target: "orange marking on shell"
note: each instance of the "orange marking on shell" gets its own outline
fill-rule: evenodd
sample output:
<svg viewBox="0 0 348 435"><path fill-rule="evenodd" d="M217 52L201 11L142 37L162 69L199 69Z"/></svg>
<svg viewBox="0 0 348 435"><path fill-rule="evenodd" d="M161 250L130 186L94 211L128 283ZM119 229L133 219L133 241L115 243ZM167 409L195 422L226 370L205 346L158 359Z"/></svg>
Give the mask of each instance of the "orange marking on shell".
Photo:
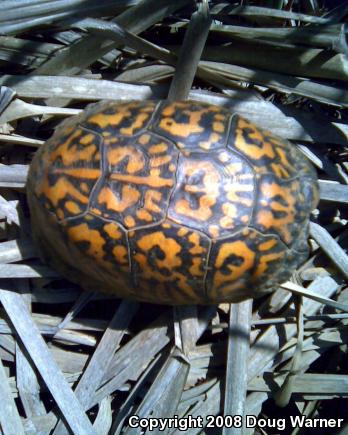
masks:
<svg viewBox="0 0 348 435"><path fill-rule="evenodd" d="M124 185L121 191L122 193L121 198L117 197L113 191L108 187L103 187L100 191L98 198L98 202L101 204L105 204L108 209L118 212L124 212L128 208L132 206L137 203L140 197L140 193L135 189L128 185Z"/></svg>
<svg viewBox="0 0 348 435"><path fill-rule="evenodd" d="M214 238L215 238L219 237L220 231L219 232L219 227L216 225L210 225L208 229L209 234Z"/></svg>
<svg viewBox="0 0 348 435"><path fill-rule="evenodd" d="M262 243L261 242L258 248L261 251L266 251L273 248L277 244L277 240L275 239L271 239L266 241Z"/></svg>
<svg viewBox="0 0 348 435"><path fill-rule="evenodd" d="M143 220L147 222L152 222L153 220L152 216L151 215L147 210L143 209L140 209L136 211L136 215L138 218L139 219Z"/></svg>
<svg viewBox="0 0 348 435"><path fill-rule="evenodd" d="M257 223L260 224L267 229L276 228L286 243L291 243L292 237L290 230L290 227L294 220L296 212L296 204L295 206L296 199L293 191L299 190L299 184L296 180L291 186L283 186L276 183L261 183L261 194L266 197L270 206L272 211L282 211L285 213L285 217L276 218L271 211L261 209L257 214ZM286 204L284 205L277 201L272 199L277 196L279 196L283 198Z"/></svg>
<svg viewBox="0 0 348 435"><path fill-rule="evenodd" d="M105 241L103 237L101 236L99 231L90 229L86 223L82 223L73 227L67 228L68 235L70 240L75 243L82 242L88 242L89 246L87 250L87 254L92 257L100 263L106 263L103 258L105 254L104 249Z"/></svg>
<svg viewBox="0 0 348 435"><path fill-rule="evenodd" d="M126 147L116 147L108 150L107 155L109 164L116 166L121 162L126 159L128 159L126 170L129 174L134 174L142 170L145 166L145 158L142 152L136 148L131 146ZM117 175L117 174L113 174L110 176ZM119 174L121 175L128 175L126 174Z"/></svg>
<svg viewBox="0 0 348 435"><path fill-rule="evenodd" d="M272 210L277 211L281 211L288 212L290 216L291 214L293 217L294 213L294 210L288 209L288 207L276 201L271 201L270 203Z"/></svg>
<svg viewBox="0 0 348 435"><path fill-rule="evenodd" d="M226 282L235 281L242 277L244 274L254 266L255 258L256 254L249 248L245 242L238 240L237 241L231 242L222 243L219 249L218 254L215 261L215 265L216 271L213 278L213 287L219 287ZM232 253L238 256L243 258L243 263L237 266L231 264L227 264L228 274L220 272L220 270L223 265L225 261Z"/></svg>
<svg viewBox="0 0 348 435"><path fill-rule="evenodd" d="M176 105L178 104L170 104L172 105L167 105L164 109L162 113L162 115L166 117L170 117L174 114L176 110Z"/></svg>
<svg viewBox="0 0 348 435"><path fill-rule="evenodd" d="M82 131L78 128L67 140L53 150L50 155L50 161L53 162L57 160L58 158L62 160L64 166L68 166L73 164L79 161L99 161L101 156L97 154L98 147L94 144L89 145L82 148L77 145L82 143L81 140L84 136Z"/></svg>
<svg viewBox="0 0 348 435"><path fill-rule="evenodd" d="M159 269L164 267L171 270L177 267L181 266L182 262L181 258L177 255L181 252L181 247L174 238L166 237L161 231L157 231L150 234L142 236L137 242L137 246L145 253L149 253L151 249L157 246L161 249L165 256L163 260L157 258L155 261L157 266ZM143 272L146 277L151 278L151 275L156 274L162 276L161 274L155 271L151 271L149 267L144 267ZM163 280L163 278L158 280Z"/></svg>
<svg viewBox="0 0 348 435"><path fill-rule="evenodd" d="M215 113L215 118L219 123L221 112L219 114L220 108L212 105L202 107L198 110L189 104L185 102L175 102L165 107L162 113L162 119L160 120L159 127L171 134L178 137L187 137L191 135L203 132L204 128L199 125L204 114ZM182 112L182 114L188 118L187 122L180 123L175 121L174 117L176 112Z"/></svg>
<svg viewBox="0 0 348 435"><path fill-rule="evenodd" d="M211 147L211 145L217 142L221 139L221 135L218 134L213 132L214 133L211 133L207 141L201 141L200 140L199 145L202 149L209 150Z"/></svg>
<svg viewBox="0 0 348 435"><path fill-rule="evenodd" d="M54 168L53 172L56 174L62 174L81 179L86 179L95 180L99 178L101 174L101 173L100 169L82 168Z"/></svg>
<svg viewBox="0 0 348 435"><path fill-rule="evenodd" d="M190 254L194 255L198 254L202 254L206 252L206 249L200 245L200 237L198 233L191 233L188 238L188 241L194 245L193 247L189 249Z"/></svg>
<svg viewBox="0 0 348 435"><path fill-rule="evenodd" d="M89 189L90 190L87 183L83 182L81 182L80 185L81 190L85 193L89 193Z"/></svg>
<svg viewBox="0 0 348 435"><path fill-rule="evenodd" d="M155 178L160 176L161 172L161 170L157 168L154 168L150 169L150 176Z"/></svg>
<svg viewBox="0 0 348 435"><path fill-rule="evenodd" d="M120 264L127 266L128 266L129 262L128 255L128 251L126 247L121 245L119 246L115 246L112 250L112 252L114 256Z"/></svg>
<svg viewBox="0 0 348 435"><path fill-rule="evenodd" d="M148 144L151 138L152 137L148 134L142 134L139 138L138 140L141 145L145 145Z"/></svg>
<svg viewBox="0 0 348 435"><path fill-rule="evenodd" d="M88 247L86 250L87 255L95 260L100 265L106 268L113 273L117 275L119 270L126 272L128 272L128 265L129 263L127 249L121 245L115 245L112 250L115 260L121 267L116 268L114 263L105 259L105 249L106 241L98 230L95 230L88 227L87 223L81 223L79 225L67 228L67 232L70 242L74 243L84 242L88 242ZM90 216L87 214L86 218ZM127 266L125 269L124 266Z"/></svg>
<svg viewBox="0 0 348 435"><path fill-rule="evenodd" d="M36 189L36 194L39 195L44 194L44 196L50 200L54 207L57 207L59 201L69 196L82 203L83 204L88 204L89 198L83 194L78 190L64 177L59 178L55 184L51 186L48 181L46 176L43 184L37 184Z"/></svg>
<svg viewBox="0 0 348 435"><path fill-rule="evenodd" d="M65 203L65 207L69 213L77 215L76 214L82 213L82 211L78 204L72 201L68 201Z"/></svg>
<svg viewBox="0 0 348 435"><path fill-rule="evenodd" d="M88 145L92 143L95 137L93 134L86 134L80 138L80 143L84 145Z"/></svg>
<svg viewBox="0 0 348 435"><path fill-rule="evenodd" d="M128 135L130 136L134 134L134 131L142 127L149 118L150 115L147 113L139 113L137 117L134 120L131 126L129 127L124 127L120 129L120 133L124 135Z"/></svg>
<svg viewBox="0 0 348 435"><path fill-rule="evenodd" d="M184 237L189 232L188 229L184 228L180 228L177 233L178 236L180 237Z"/></svg>
<svg viewBox="0 0 348 435"><path fill-rule="evenodd" d="M225 130L225 125L221 122L216 121L218 122L213 122L213 126L212 126L214 131L218 133L223 133Z"/></svg>
<svg viewBox="0 0 348 435"><path fill-rule="evenodd" d="M190 217L201 221L205 221L213 215L212 208L216 203L219 196L219 189L220 175L213 164L209 162L194 160L195 161L185 160L180 168L187 180L183 187L186 192L193 194L194 197L196 193L203 195L199 195L199 207L196 209L192 209L188 200L184 198L177 200L174 207L177 214ZM195 176L199 171L204 173L201 185L190 185L190 178Z"/></svg>
<svg viewBox="0 0 348 435"><path fill-rule="evenodd" d="M152 168L156 168L167 164L172 160L172 156L168 155L166 156L156 157L151 159L150 163L150 167Z"/></svg>
<svg viewBox="0 0 348 435"><path fill-rule="evenodd" d="M243 166L242 162L234 162L226 165L226 169L231 173L231 175L235 176L235 174L243 173ZM229 157L226 152L227 159Z"/></svg>
<svg viewBox="0 0 348 435"><path fill-rule="evenodd" d="M222 209L225 215L230 218L236 219L238 215L238 211L237 210L236 205L229 203L225 203L222 205Z"/></svg>
<svg viewBox="0 0 348 435"><path fill-rule="evenodd" d="M124 219L124 221L126 225L128 228L135 227L136 223L134 219L131 215L127 215Z"/></svg>
<svg viewBox="0 0 348 435"><path fill-rule="evenodd" d="M204 271L202 268L202 259L199 257L196 257L192 258L192 265L189 269L189 273L194 277L201 277L204 275Z"/></svg>
<svg viewBox="0 0 348 435"><path fill-rule="evenodd" d="M174 183L172 179L166 179L158 177L148 176L139 176L124 174L112 173L114 174L110 174L110 179L115 181L119 181L129 183L141 185L145 185L151 187L158 187L156 188L165 187L172 187Z"/></svg>
<svg viewBox="0 0 348 435"><path fill-rule="evenodd" d="M189 218L194 218L200 221L205 221L212 216L212 212L211 207L214 203L210 197L203 202L201 198L200 202L200 206L198 210L192 210L189 206L189 202L183 199L177 201L175 206L175 210L177 214L182 214L180 215L191 217Z"/></svg>
<svg viewBox="0 0 348 435"><path fill-rule="evenodd" d="M192 295L192 287L188 284L186 275L178 271L178 269L182 264L182 260L179 255L182 249L175 239L165 236L162 232L158 231L141 237L137 242L138 247L148 254L144 254L140 252L136 253L134 257L139 265L141 280L155 280L159 283L170 282L176 282L176 285L181 289L188 293L187 294ZM153 247L159 247L164 254L165 258L164 259L154 258L152 260L156 266L154 267L150 265L148 259ZM160 273L161 268L165 268L171 272L170 275Z"/></svg>
<svg viewBox="0 0 348 435"><path fill-rule="evenodd" d="M174 275L174 279L176 279L178 283L178 287L182 290L185 291L190 298L194 295L191 284L188 280L186 274L181 273L179 272L175 272ZM203 276L203 272L198 275L193 275L193 279L201 278ZM192 272L194 271L193 269ZM203 282L202 285L203 287Z"/></svg>
<svg viewBox="0 0 348 435"><path fill-rule="evenodd" d="M174 119L164 118L159 122L159 127L172 135L180 137L187 137L191 135L191 134L200 133L204 131L203 127L201 127L197 124L190 123L178 123L174 121Z"/></svg>
<svg viewBox="0 0 348 435"><path fill-rule="evenodd" d="M233 227L233 219L227 216L225 216L221 218L219 222L222 228L229 228Z"/></svg>
<svg viewBox="0 0 348 435"><path fill-rule="evenodd" d="M80 128L78 128L73 131L71 129L70 134L65 141L65 142L59 144L59 146L56 146L54 150L50 152L50 157L51 161L54 161L57 157L61 157L62 158L65 154L69 153L70 155L69 149L70 145L75 141L75 142L79 142L79 138L81 137L83 132ZM70 157L71 159L71 154Z"/></svg>
<svg viewBox="0 0 348 435"><path fill-rule="evenodd" d="M240 220L243 222L241 223L248 224L250 219L250 217L248 215L244 215L240 217Z"/></svg>
<svg viewBox="0 0 348 435"><path fill-rule="evenodd" d="M198 134L203 132L206 129L199 124L203 122L204 115L213 115L213 121L211 127L211 131L209 139L205 141L197 142L198 146L206 150L209 150L213 144L221 139L221 134L225 132L226 127L222 121L226 122L228 115L221 114L221 109L213 105L208 105L197 103L176 102L166 106L163 110L159 122L159 127L173 136L186 138L193 134ZM183 118L188 120L185 122L180 122L175 119L177 114L181 114ZM177 140L177 146L180 148L185 148L185 143Z"/></svg>
<svg viewBox="0 0 348 435"><path fill-rule="evenodd" d="M56 214L59 219L63 219L64 218L64 214L63 210L59 208L59 209L56 210Z"/></svg>
<svg viewBox="0 0 348 435"><path fill-rule="evenodd" d="M215 113L214 116L215 119L221 115L221 108L215 105L210 104L208 107L208 109L210 112L214 112Z"/></svg>
<svg viewBox="0 0 348 435"><path fill-rule="evenodd" d="M254 188L253 184L246 185L236 182L224 187L227 194L227 198L229 201L239 203L244 205L248 207L251 207L253 203L253 196L250 195L250 198L246 198L238 195L239 192L248 192L252 193L254 189Z"/></svg>
<svg viewBox="0 0 348 435"><path fill-rule="evenodd" d="M96 215L101 216L102 214L102 213L99 209L95 208L93 208L93 207L89 210Z"/></svg>
<svg viewBox="0 0 348 435"><path fill-rule="evenodd" d="M117 127L119 125L123 122L125 118L129 118L132 114L125 105L121 105L117 112L112 114L98 113L89 117L87 121L88 123L97 124L100 128L104 129L108 126L113 126Z"/></svg>
<svg viewBox="0 0 348 435"><path fill-rule="evenodd" d="M167 144L163 143L164 142L160 143L155 145L153 145L149 148L149 152L152 154L158 154L166 152L168 149L168 148Z"/></svg>
<svg viewBox="0 0 348 435"><path fill-rule="evenodd" d="M162 222L162 227L166 229L169 229L173 226L168 222L164 222L163 224Z"/></svg>
<svg viewBox="0 0 348 435"><path fill-rule="evenodd" d="M226 119L226 115L221 113L216 113L214 117L216 121L225 121Z"/></svg>
<svg viewBox="0 0 348 435"><path fill-rule="evenodd" d="M142 279L154 279L158 282L162 282L165 280L163 276L160 272L156 270L152 270L148 265L148 263L147 256L141 253L136 253L134 256L135 261L138 263L138 267L140 271L140 275Z"/></svg>
<svg viewBox="0 0 348 435"><path fill-rule="evenodd" d="M120 239L122 238L122 234L117 224L113 223L106 223L103 228L110 238L115 239Z"/></svg>
<svg viewBox="0 0 348 435"><path fill-rule="evenodd" d="M273 253L261 255L259 259L259 263L256 268L253 275L253 278L261 277L267 273L268 265L268 263L279 260L281 260L284 254L281 252L277 252L279 253Z"/></svg>
<svg viewBox="0 0 348 435"><path fill-rule="evenodd" d="M239 119L236 130L236 134L235 147L241 151L246 155L254 160L265 158L263 157L275 158L274 148L271 143L265 140L264 135L251 123L239 117ZM260 144L260 146L249 143L245 141L243 134L244 130L248 130L250 129L253 131L248 134L251 139L256 141Z"/></svg>
<svg viewBox="0 0 348 435"><path fill-rule="evenodd" d="M206 150L210 150L211 146L211 142L209 140L207 141L199 142L199 146L203 149Z"/></svg>
<svg viewBox="0 0 348 435"><path fill-rule="evenodd" d="M260 210L257 214L257 222L267 229L271 228L273 225L273 215L271 211L267 210Z"/></svg>
<svg viewBox="0 0 348 435"><path fill-rule="evenodd" d="M103 133L104 139L104 143L107 148L111 146L109 145L114 145L119 143L121 139L116 136L110 136L110 134L107 136L106 132ZM108 137L109 136L111 137Z"/></svg>
<svg viewBox="0 0 348 435"><path fill-rule="evenodd" d="M147 190L145 193L144 204L144 208L148 210L157 213L161 213L161 208L155 203L160 203L162 196L160 192L153 190Z"/></svg>
<svg viewBox="0 0 348 435"><path fill-rule="evenodd" d="M282 164L286 167L287 167L291 166L287 157L287 153L286 153L284 148L282 148L279 146L277 146L276 149L276 151L280 159Z"/></svg>
<svg viewBox="0 0 348 435"><path fill-rule="evenodd" d="M275 163L271 163L271 165L270 165L273 172L277 177L282 178L286 178L290 177L290 174L288 170L281 165Z"/></svg>

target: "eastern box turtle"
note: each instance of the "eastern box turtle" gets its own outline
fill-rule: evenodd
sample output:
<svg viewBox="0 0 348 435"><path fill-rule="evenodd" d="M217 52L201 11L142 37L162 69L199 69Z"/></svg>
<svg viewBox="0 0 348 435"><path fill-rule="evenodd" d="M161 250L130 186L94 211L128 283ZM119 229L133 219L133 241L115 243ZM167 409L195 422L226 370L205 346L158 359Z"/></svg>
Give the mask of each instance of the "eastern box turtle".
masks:
<svg viewBox="0 0 348 435"><path fill-rule="evenodd" d="M63 123L36 154L30 168L28 183L28 198L32 220L33 235L45 260L69 279L88 289L110 292L118 296L156 303L173 304L213 304L221 302L236 302L271 291L274 286L287 279L308 254L307 242L309 213L318 203L318 186L315 171L295 147L237 115L217 106L193 101L132 102L123 103L109 102L98 103Z"/></svg>

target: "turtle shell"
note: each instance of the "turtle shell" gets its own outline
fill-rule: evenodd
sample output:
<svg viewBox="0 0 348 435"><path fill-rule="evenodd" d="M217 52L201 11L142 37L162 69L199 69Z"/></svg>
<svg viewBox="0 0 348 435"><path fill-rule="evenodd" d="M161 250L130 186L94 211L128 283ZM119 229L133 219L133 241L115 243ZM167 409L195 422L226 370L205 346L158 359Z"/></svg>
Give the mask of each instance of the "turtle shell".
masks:
<svg viewBox="0 0 348 435"><path fill-rule="evenodd" d="M289 277L293 271L308 255L307 243L309 215L318 202L318 186L315 171L307 160L294 146L236 114L217 106L194 101L162 102L147 101L130 103L104 102L92 105L87 110L63 123L35 155L30 167L27 190L32 222L33 235L44 259L69 279L87 289L108 292L120 297L165 304L213 304L221 302L236 302L261 295Z"/></svg>

